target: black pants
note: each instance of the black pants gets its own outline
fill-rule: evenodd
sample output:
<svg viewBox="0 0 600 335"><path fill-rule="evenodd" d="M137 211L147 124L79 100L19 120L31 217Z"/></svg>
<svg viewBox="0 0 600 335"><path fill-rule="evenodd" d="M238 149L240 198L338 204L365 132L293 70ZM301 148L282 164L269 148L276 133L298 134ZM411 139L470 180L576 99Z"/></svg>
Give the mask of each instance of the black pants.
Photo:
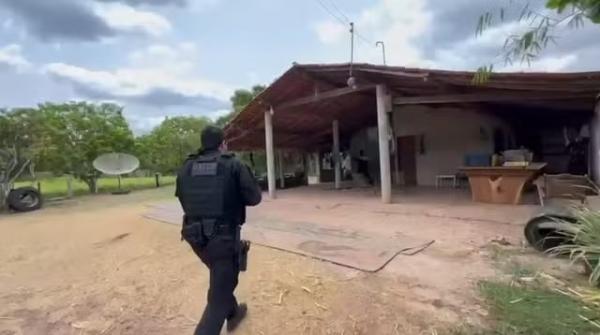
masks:
<svg viewBox="0 0 600 335"><path fill-rule="evenodd" d="M201 249L196 246L191 245L194 251L210 271L210 285L207 296L207 304L201 319L195 330L195 335L218 335L226 319L235 314L238 306L237 301L234 295L234 291L238 283L239 270L238 255L236 251L235 238L228 236L223 236L217 235L209 242L205 248Z"/></svg>

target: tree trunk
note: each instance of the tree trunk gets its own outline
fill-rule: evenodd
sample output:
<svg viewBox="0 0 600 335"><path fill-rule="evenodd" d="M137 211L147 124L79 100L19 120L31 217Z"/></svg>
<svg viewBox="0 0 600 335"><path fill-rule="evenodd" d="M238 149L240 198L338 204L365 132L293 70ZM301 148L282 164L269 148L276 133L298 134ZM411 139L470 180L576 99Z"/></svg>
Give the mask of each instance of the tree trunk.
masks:
<svg viewBox="0 0 600 335"><path fill-rule="evenodd" d="M97 192L97 178L93 177L86 177L88 178L84 178L83 180L87 185L91 194L96 194Z"/></svg>

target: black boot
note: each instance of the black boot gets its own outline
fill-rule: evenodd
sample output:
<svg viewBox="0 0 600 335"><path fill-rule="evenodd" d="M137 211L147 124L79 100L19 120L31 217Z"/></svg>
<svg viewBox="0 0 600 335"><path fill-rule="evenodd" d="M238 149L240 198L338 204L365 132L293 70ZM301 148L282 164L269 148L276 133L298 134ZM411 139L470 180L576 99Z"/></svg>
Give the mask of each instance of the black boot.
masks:
<svg viewBox="0 0 600 335"><path fill-rule="evenodd" d="M248 309L246 304L242 303L243 304L239 304L234 314L227 319L227 331L229 332L233 332L241 323L245 318L247 314Z"/></svg>

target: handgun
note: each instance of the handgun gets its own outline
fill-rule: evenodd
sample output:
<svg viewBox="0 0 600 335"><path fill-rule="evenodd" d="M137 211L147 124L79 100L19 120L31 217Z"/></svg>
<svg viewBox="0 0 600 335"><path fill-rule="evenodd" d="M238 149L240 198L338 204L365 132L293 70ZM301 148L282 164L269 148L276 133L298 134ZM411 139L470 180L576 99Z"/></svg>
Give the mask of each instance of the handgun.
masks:
<svg viewBox="0 0 600 335"><path fill-rule="evenodd" d="M240 243L239 265L239 269L243 272L247 270L247 266L248 254L250 248L251 242L246 240L241 240Z"/></svg>

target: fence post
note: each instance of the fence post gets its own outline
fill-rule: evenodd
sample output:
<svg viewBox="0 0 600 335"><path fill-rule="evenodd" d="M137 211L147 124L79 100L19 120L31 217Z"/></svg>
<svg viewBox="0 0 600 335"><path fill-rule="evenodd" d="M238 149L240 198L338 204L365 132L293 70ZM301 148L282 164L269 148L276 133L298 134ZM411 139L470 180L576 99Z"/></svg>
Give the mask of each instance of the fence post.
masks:
<svg viewBox="0 0 600 335"><path fill-rule="evenodd" d="M159 178L160 174L159 173L155 173L155 180L156 188L159 188L160 186L160 176Z"/></svg>
<svg viewBox="0 0 600 335"><path fill-rule="evenodd" d="M67 174L67 196L68 198L72 198L73 196L73 190L72 183L73 177L70 173L68 176Z"/></svg>
<svg viewBox="0 0 600 335"><path fill-rule="evenodd" d="M42 194L41 182L39 181L37 181L37 189L40 194Z"/></svg>

